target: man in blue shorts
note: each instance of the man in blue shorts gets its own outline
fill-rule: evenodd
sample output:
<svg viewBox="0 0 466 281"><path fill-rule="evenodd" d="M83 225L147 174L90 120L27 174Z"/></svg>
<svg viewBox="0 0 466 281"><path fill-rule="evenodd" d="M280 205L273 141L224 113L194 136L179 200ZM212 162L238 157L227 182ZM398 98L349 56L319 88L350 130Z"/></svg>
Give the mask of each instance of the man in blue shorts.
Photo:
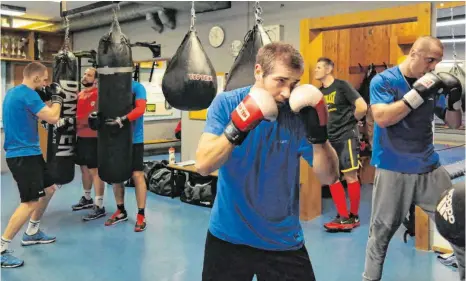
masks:
<svg viewBox="0 0 466 281"><path fill-rule="evenodd" d="M115 119L109 119L105 121L105 126L113 126L119 128L123 128L123 126L129 126L133 121L133 153L132 158L133 172L132 177L134 181L135 185L136 198L138 207L138 212L136 218L135 231L138 232L144 231L146 227L145 212L145 207L147 195L147 188L145 179L143 158L144 154L144 116L146 105L147 95L144 86L138 82L134 81L132 83L132 90L134 97L134 107L132 111L126 115ZM124 183L116 183L112 185L117 206L117 210L105 223L106 227L120 222L128 220L127 213L124 204L124 198L125 190Z"/></svg>
<svg viewBox="0 0 466 281"><path fill-rule="evenodd" d="M339 177L338 157L328 141L327 128L328 111L323 94L313 85L297 86L303 73L303 58L291 45L280 42L274 42L261 48L256 58L254 85L222 93L216 96L208 110L205 128L199 143L196 155L196 169L202 175L207 175L219 168L217 192L211 215L209 228L206 239L202 280L207 281L252 280L255 274L259 280L315 280L314 272L304 242L304 237L299 218L300 166L300 157L304 158L312 167L323 184L333 184Z"/></svg>
<svg viewBox="0 0 466 281"><path fill-rule="evenodd" d="M24 261L13 256L8 249L11 241L30 217L29 225L23 236L21 244L24 246L38 244L45 244L54 242L57 238L47 235L39 229L40 220L47 206L55 191L56 187L52 181L43 158L39 143L38 128L38 118L52 124L56 124L59 120L62 102L65 96L60 87L55 84L45 88L48 77L48 72L45 66L36 62L28 64L24 69L22 84L16 86L8 91L3 102L3 121L5 136L4 149L6 153L6 161L19 190L21 202L11 217L1 239L1 267L10 268L22 266ZM43 102L47 102L51 106L48 106Z"/></svg>
<svg viewBox="0 0 466 281"><path fill-rule="evenodd" d="M408 213L411 203L420 207L433 219L437 202L443 192L452 186L449 174L440 164L439 155L434 151L432 122L434 114L435 99L439 92L448 96L448 108L445 118L447 124L457 123L461 118L461 111L456 110L454 104L460 100L462 91L460 81L449 73L440 73L436 74L432 72L443 57L443 45L437 38L427 36L418 38L412 47L405 61L376 75L371 81L370 90L371 107L375 122L373 148L371 164L376 167L372 201L372 209L363 280L368 281L381 280L384 261L390 240ZM458 257L464 257L464 248L451 245ZM464 280L464 268L460 272L461 280Z"/></svg>

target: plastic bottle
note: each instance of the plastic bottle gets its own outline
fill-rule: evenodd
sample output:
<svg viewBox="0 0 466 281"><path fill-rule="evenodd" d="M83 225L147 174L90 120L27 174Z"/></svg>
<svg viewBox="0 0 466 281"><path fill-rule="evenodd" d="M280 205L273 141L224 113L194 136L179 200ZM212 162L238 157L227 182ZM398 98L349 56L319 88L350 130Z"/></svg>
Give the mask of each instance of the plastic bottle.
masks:
<svg viewBox="0 0 466 281"><path fill-rule="evenodd" d="M169 149L169 164L174 164L176 160L175 159L175 148L171 147Z"/></svg>

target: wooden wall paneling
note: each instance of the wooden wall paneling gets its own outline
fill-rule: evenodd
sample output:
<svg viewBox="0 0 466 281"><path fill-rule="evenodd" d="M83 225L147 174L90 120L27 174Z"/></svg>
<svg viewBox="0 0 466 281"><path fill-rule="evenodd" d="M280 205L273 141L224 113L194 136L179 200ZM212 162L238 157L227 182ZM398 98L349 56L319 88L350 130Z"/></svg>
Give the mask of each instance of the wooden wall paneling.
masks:
<svg viewBox="0 0 466 281"><path fill-rule="evenodd" d="M349 74L348 69L350 65L350 57L353 55L350 51L351 47L350 34L350 29L342 29L338 31L338 56L336 62L338 66L338 71L334 74L339 78L345 80L349 80Z"/></svg>
<svg viewBox="0 0 466 281"><path fill-rule="evenodd" d="M303 19L300 23L300 52L304 59L304 70L303 75L301 79L301 83L306 84L310 83L310 71L311 67L310 63L312 61L304 58L308 58L312 57L311 51L308 47L311 41L311 33L314 33L311 31L310 24L310 19Z"/></svg>
<svg viewBox="0 0 466 281"><path fill-rule="evenodd" d="M300 219L304 221L308 221L313 219L321 215L322 209L322 189L321 184L312 169L306 161L302 157L300 160L300 186L301 184L300 193Z"/></svg>
<svg viewBox="0 0 466 281"><path fill-rule="evenodd" d="M412 24L396 26L393 34L393 27L388 26L382 27L381 32L385 27L386 38L378 34L379 30L375 28L377 35L371 38L380 38L385 39L384 46L377 45L370 50L368 57L374 60L373 56L388 60L389 64L396 65L399 57L403 55L409 48L410 42L417 37L425 35L430 35L431 29L431 9L433 4L430 2L417 2L419 3L389 8L323 17L302 20L300 25L301 51L304 57L305 63L305 71L302 80L303 83L311 83L317 86L319 84L311 78L313 77L312 70L318 57L322 56L324 48L323 32L325 31L349 28L366 27L373 27L379 25L391 25L408 23ZM429 221L421 209L415 211L420 213L416 220L416 248L421 249L430 249L428 236L429 226ZM351 49L356 48L352 43L356 43L351 33ZM350 63L354 54L350 53ZM356 78L349 77L352 83ZM377 50L384 47L385 51Z"/></svg>

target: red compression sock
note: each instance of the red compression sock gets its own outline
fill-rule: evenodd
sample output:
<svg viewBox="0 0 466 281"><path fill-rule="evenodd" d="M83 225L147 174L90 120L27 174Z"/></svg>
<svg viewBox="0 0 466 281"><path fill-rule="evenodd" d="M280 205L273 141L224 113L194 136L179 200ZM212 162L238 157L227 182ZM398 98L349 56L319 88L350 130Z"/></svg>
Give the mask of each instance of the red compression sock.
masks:
<svg viewBox="0 0 466 281"><path fill-rule="evenodd" d="M348 218L349 216L346 201L346 197L344 189L342 183L339 181L329 186L330 187L330 191L335 205L337 210L338 214L342 217Z"/></svg>
<svg viewBox="0 0 466 281"><path fill-rule="evenodd" d="M359 208L360 204L360 201L361 189L359 181L355 181L355 182L348 183L348 190L350 201L350 212L354 215L358 215Z"/></svg>

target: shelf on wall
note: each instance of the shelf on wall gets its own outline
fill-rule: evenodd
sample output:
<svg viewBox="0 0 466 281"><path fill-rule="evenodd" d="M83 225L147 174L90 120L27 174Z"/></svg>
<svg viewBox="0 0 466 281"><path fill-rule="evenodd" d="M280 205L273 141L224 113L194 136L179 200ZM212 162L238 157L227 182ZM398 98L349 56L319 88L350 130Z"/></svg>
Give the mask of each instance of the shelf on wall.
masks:
<svg viewBox="0 0 466 281"><path fill-rule="evenodd" d="M36 62L47 63L53 63L53 61L49 60L35 60L20 58L2 57L0 57L0 61L4 61L19 62L28 62L28 63L36 61Z"/></svg>

